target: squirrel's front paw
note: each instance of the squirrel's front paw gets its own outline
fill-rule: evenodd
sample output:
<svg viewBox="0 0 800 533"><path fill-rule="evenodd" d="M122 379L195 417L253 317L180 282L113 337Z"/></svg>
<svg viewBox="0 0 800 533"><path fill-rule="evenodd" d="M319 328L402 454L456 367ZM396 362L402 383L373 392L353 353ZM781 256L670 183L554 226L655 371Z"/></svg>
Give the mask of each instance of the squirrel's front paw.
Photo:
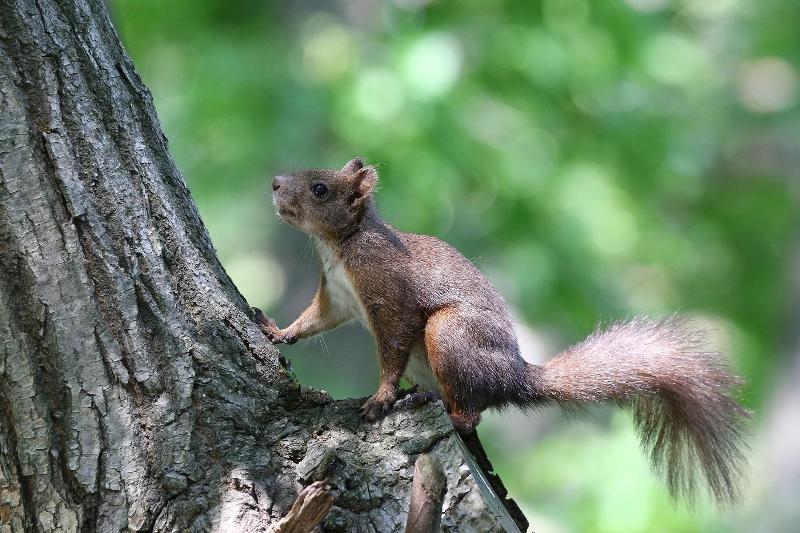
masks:
<svg viewBox="0 0 800 533"><path fill-rule="evenodd" d="M286 343L287 344L292 344L296 342L297 338L285 330L278 328L276 323L273 319L266 317L260 309L253 307L253 310L258 324L261 330L270 341L274 344Z"/></svg>
<svg viewBox="0 0 800 533"><path fill-rule="evenodd" d="M276 332L265 333L269 340L274 344L279 344L284 343L289 345L293 344L297 341L296 337L283 330L279 330ZM264 331L263 327L261 331Z"/></svg>
<svg viewBox="0 0 800 533"><path fill-rule="evenodd" d="M377 421L387 415L391 410L397 398L396 392L392 394L379 391L368 399L362 407L361 409L362 417L368 421L371 422Z"/></svg>

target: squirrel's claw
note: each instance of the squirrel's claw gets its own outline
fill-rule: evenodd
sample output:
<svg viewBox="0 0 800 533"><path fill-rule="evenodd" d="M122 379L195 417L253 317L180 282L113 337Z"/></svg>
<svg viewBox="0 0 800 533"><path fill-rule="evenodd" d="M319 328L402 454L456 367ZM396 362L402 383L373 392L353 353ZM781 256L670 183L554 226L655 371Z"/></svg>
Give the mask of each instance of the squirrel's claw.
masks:
<svg viewBox="0 0 800 533"><path fill-rule="evenodd" d="M297 341L296 337L282 330L276 330L269 328L265 326L261 326L262 331L273 344L286 344L290 345L295 343Z"/></svg>
<svg viewBox="0 0 800 533"><path fill-rule="evenodd" d="M282 344L280 343L292 344L296 342L297 338L284 330L278 328L277 323L272 319L264 315L260 308L252 307L255 317L255 318L261 330L270 341L274 344Z"/></svg>
<svg viewBox="0 0 800 533"><path fill-rule="evenodd" d="M261 325L261 330L269 340L274 344L286 344L290 345L293 344L298 340L295 336L288 333L283 330L270 328L270 327Z"/></svg>
<svg viewBox="0 0 800 533"><path fill-rule="evenodd" d="M394 395L386 394L379 392L369 398L361 408L361 417L370 422L376 421L384 417L396 408L416 408L428 402L442 399L438 393L430 391L418 392L418 386L414 385L411 389L396 391Z"/></svg>
<svg viewBox="0 0 800 533"><path fill-rule="evenodd" d="M392 409L395 402L395 398L381 397L376 394L369 398L361 408L361 414L363 418L370 422L374 422L386 416Z"/></svg>

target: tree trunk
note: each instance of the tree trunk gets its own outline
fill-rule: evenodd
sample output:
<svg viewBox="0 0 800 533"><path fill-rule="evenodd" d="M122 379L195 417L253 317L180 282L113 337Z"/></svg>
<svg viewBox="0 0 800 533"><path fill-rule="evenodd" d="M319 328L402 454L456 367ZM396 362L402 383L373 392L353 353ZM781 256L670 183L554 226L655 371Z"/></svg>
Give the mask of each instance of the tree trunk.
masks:
<svg viewBox="0 0 800 533"><path fill-rule="evenodd" d="M333 401L323 393L300 386L280 363L279 354L251 320L249 308L221 266L181 176L170 157L148 93L123 50L101 0L0 0L0 341L0 531L262 530L287 513L301 488L324 477L338 488L338 496L323 528L344 531L396 531L404 525L416 455L430 452L444 467L448 480L443 512L443 530L489 531L515 528L501 501L478 486L468 466L471 461L438 402L415 411L399 411L376 425L358 420L358 401Z"/></svg>

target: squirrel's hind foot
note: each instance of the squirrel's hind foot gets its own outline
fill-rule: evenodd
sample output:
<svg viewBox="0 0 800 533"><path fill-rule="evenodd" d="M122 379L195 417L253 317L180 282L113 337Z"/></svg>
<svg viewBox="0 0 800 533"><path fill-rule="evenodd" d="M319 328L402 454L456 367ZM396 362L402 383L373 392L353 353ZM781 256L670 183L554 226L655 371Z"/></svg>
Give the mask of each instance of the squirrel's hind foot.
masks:
<svg viewBox="0 0 800 533"><path fill-rule="evenodd" d="M414 409L432 401L440 400L441 396L436 391L418 391L416 384L412 389L406 392L395 404L395 408L407 408Z"/></svg>
<svg viewBox="0 0 800 533"><path fill-rule="evenodd" d="M368 399L361 409L362 417L371 422L376 421L386 416L392 411L399 408L406 408L415 409L429 402L442 399L438 392L430 391L419 391L416 385L409 389L397 391L397 395L394 399L388 395L377 393Z"/></svg>
<svg viewBox="0 0 800 533"><path fill-rule="evenodd" d="M481 414L478 412L458 411L450 412L450 418L455 429L461 434L468 435L474 432L475 428L481 420Z"/></svg>

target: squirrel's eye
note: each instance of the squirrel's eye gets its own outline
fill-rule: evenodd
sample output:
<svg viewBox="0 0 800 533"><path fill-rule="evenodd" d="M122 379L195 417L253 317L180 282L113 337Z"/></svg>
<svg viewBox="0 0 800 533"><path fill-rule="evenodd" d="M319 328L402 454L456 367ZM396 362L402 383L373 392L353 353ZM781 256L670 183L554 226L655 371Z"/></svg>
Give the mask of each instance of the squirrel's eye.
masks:
<svg viewBox="0 0 800 533"><path fill-rule="evenodd" d="M327 186L321 183L316 184L312 185L311 190L314 195L319 198L323 198L328 194L329 190Z"/></svg>

